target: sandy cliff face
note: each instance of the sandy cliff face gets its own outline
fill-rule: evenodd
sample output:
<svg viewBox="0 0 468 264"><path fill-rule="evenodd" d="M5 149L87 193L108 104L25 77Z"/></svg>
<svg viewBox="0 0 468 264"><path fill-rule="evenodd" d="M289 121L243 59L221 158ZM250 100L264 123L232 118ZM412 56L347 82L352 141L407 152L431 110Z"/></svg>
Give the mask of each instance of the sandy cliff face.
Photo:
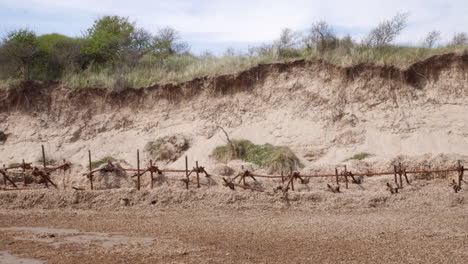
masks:
<svg viewBox="0 0 468 264"><path fill-rule="evenodd" d="M319 61L297 61L288 63L261 65L241 73L216 77L205 77L178 84L157 85L110 94L100 90L70 91L58 83L30 84L14 91L0 91L0 129L9 136L0 147L0 164L24 160L33 161L39 157L41 144L45 145L48 155L56 159L66 159L78 164L87 164L87 150L91 149L95 158L111 155L136 165L136 149L143 149L146 143L159 137L179 133L184 134L191 138L191 147L187 152L190 161L199 160L202 165L213 166L214 162L209 156L213 148L225 142L223 133L215 128L220 125L234 138L244 138L254 142L290 146L307 165L336 164L359 152L371 152L374 160L387 160L399 155L417 156L429 153L434 155L442 153L468 155L468 55L449 55L429 58L403 71L390 67L361 65L350 68L341 68ZM183 164L181 159L172 164L177 167Z"/></svg>

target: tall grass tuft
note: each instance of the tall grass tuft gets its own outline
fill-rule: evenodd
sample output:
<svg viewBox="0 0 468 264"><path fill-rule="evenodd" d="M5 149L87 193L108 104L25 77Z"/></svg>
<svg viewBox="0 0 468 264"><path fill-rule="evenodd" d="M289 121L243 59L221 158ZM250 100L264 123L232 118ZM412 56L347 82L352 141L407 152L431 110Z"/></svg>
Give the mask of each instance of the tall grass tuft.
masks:
<svg viewBox="0 0 468 264"><path fill-rule="evenodd" d="M282 146L276 146L269 144L257 145L247 140L232 140L233 146L228 144L226 145L216 147L211 155L217 161L225 163L234 159L241 159L241 160L253 163L267 169L272 172L288 171L291 169L296 170L303 167L303 165L297 157L288 147Z"/></svg>
<svg viewBox="0 0 468 264"><path fill-rule="evenodd" d="M355 160L362 160L372 156L372 154L365 152L360 152L362 153L358 153L347 159L344 161Z"/></svg>
<svg viewBox="0 0 468 264"><path fill-rule="evenodd" d="M106 164L110 162L115 162L118 160L110 156L106 156L101 159L97 161L92 162L91 165L92 168L97 168L104 164Z"/></svg>

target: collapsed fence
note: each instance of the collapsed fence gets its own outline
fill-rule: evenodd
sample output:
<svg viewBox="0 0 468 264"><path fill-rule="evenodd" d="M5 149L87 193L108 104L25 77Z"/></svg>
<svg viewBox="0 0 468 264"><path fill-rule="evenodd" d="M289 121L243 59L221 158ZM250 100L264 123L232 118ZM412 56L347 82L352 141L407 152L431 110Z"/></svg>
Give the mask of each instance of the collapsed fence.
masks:
<svg viewBox="0 0 468 264"><path fill-rule="evenodd" d="M224 186L233 190L237 187L244 189L253 191L264 192L264 189L253 187L247 182L247 178L257 182L257 178L274 179L281 180L281 185L276 188L276 190L281 190L285 193L295 190L295 181L304 184L308 184L311 178L334 178L335 186L327 184L327 189L334 193L341 193L340 185L343 181L346 189L348 189L350 184L362 184L362 177L381 176L394 175L394 185L386 183L387 189L393 194L404 188L404 183L411 185L408 174L426 174L458 172L458 179L453 179L450 185L456 193L460 191L463 181L464 171L468 170L462 165L460 159L455 166L447 169L425 170L409 170L400 163L393 166L393 171L373 172L360 172L356 173L348 170L345 164L340 170L337 166L333 174L301 174L301 172L290 169L285 176L283 171L280 175L266 175L256 174L248 170L244 170L233 178L227 178L223 177ZM162 169L153 164L153 160L149 160L149 166L145 168L140 168L140 153L137 149L137 168L121 168L114 165L112 161L108 161L106 165L99 168L93 169L91 151L88 150L89 171L83 174L89 180L90 190L95 190L93 181L94 175L99 172L135 172L131 177L136 179L136 189L141 191L141 177L148 173L150 177L150 188L154 189L154 174L161 175L165 173L176 173L183 174L183 178L179 180L185 183L185 189L190 189L191 176L195 177L195 183L197 188L201 188L200 179L200 175L203 174L208 178L212 176L206 172L204 166L200 166L196 160L194 169L189 169L187 156L185 156L185 169ZM66 171L71 168L71 163L67 162L63 159L63 164L53 167L47 165L44 147L42 145L42 166L33 167L31 163L26 163L23 158L22 163L13 165L6 168L4 164L2 169L0 169L0 173L3 176L5 188L0 188L0 190L27 190L26 186L30 183L32 179L48 188L49 184L56 188L59 188L51 179L51 173L59 170ZM19 188L9 176L16 175L23 178L23 188ZM8 182L12 185L14 189L7 188ZM84 190L83 188L71 187L76 190Z"/></svg>

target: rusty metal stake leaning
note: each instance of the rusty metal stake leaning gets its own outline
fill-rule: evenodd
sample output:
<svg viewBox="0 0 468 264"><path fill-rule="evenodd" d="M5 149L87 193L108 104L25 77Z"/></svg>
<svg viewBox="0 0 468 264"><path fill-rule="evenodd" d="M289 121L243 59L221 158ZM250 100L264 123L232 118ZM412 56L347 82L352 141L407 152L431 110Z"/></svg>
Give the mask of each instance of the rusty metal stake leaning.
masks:
<svg viewBox="0 0 468 264"><path fill-rule="evenodd" d="M200 188L199 174L199 170L198 161L196 161L196 172L197 184L197 188Z"/></svg>
<svg viewBox="0 0 468 264"><path fill-rule="evenodd" d="M140 160L139 149L137 149L137 190L139 191L141 187L140 176Z"/></svg>
<svg viewBox="0 0 468 264"><path fill-rule="evenodd" d="M89 172L88 177L90 181L90 186L91 190L94 190L93 183L93 178L92 167L91 152L92 151L88 150L89 166Z"/></svg>
<svg viewBox="0 0 468 264"><path fill-rule="evenodd" d="M402 169L402 165L403 164L399 163L399 169L398 171L400 184L400 188L403 189L403 185L402 174L403 176Z"/></svg>
<svg viewBox="0 0 468 264"><path fill-rule="evenodd" d="M348 188L348 180L347 167L348 166L344 165L344 172L345 182L346 186L345 186L347 190Z"/></svg>
<svg viewBox="0 0 468 264"><path fill-rule="evenodd" d="M339 169L335 168L336 182L337 186L339 186L339 179L338 170Z"/></svg>
<svg viewBox="0 0 468 264"><path fill-rule="evenodd" d="M16 184L8 177L5 170L0 170L0 174L2 174L4 178L4 183L6 187L7 185L7 181L11 183L15 188L18 188Z"/></svg>
<svg viewBox="0 0 468 264"><path fill-rule="evenodd" d="M46 169L46 159L44 147L45 146L41 145L42 151L43 165L45 174L47 172ZM48 187L48 182L46 179L45 182L46 187Z"/></svg>
<svg viewBox="0 0 468 264"><path fill-rule="evenodd" d="M26 166L24 159L22 159L22 164L23 180L23 186L26 186L27 184Z"/></svg>
<svg viewBox="0 0 468 264"><path fill-rule="evenodd" d="M186 185L186 188L188 191L189 187L189 179L188 164L188 158L189 157L185 156L185 171L186 177L185 181L184 181Z"/></svg>
<svg viewBox="0 0 468 264"><path fill-rule="evenodd" d="M150 162L150 176L151 180L150 187L152 190L154 185L153 168L153 164L151 159Z"/></svg>
<svg viewBox="0 0 468 264"><path fill-rule="evenodd" d="M462 182L463 180L464 168L461 164L461 162L462 161L458 160L458 173L459 175L458 180L458 184L459 188L461 188Z"/></svg>

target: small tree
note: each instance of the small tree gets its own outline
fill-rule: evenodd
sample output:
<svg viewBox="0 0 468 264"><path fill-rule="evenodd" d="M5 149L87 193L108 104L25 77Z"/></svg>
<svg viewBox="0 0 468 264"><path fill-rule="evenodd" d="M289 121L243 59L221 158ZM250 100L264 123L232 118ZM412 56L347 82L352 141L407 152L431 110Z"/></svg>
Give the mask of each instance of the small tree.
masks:
<svg viewBox="0 0 468 264"><path fill-rule="evenodd" d="M80 51L88 45L88 40L81 38L71 38L69 39L65 39L57 41L54 45L53 48L60 64L64 65L64 69L77 70L84 69L90 62L90 57L85 55Z"/></svg>
<svg viewBox="0 0 468 264"><path fill-rule="evenodd" d="M392 19L381 22L376 28L372 29L368 36L364 40L364 44L370 46L379 47L386 46L393 42L398 35L406 28L409 15L409 13L399 13L392 18Z"/></svg>
<svg viewBox="0 0 468 264"><path fill-rule="evenodd" d="M81 49L85 47L86 41L83 39L77 39L54 33L52 34L47 34L37 37L42 54L41 63L34 69L40 77L47 80L60 78L65 70L66 69L82 69L88 63L85 59L85 55L81 54Z"/></svg>
<svg viewBox="0 0 468 264"><path fill-rule="evenodd" d="M314 23L313 23L309 31L309 35L305 38L306 48L310 49L314 48L321 53L329 49L335 48L337 44L337 39L335 35L332 27L327 22L323 21L319 21Z"/></svg>
<svg viewBox="0 0 468 264"><path fill-rule="evenodd" d="M248 47L247 56L252 58L255 57L268 57L272 55L274 47L274 45L264 43L258 46L250 46Z"/></svg>
<svg viewBox="0 0 468 264"><path fill-rule="evenodd" d="M131 35L135 29L134 23L129 21L128 17L110 16L104 16L94 22L93 26L87 30L87 36L90 41L88 46L83 49L84 53L93 57L96 62L103 63L116 60L131 44Z"/></svg>
<svg viewBox="0 0 468 264"><path fill-rule="evenodd" d="M454 35L454 36L450 42L449 45L452 46L457 46L468 45L468 34L464 32L460 33L458 33Z"/></svg>
<svg viewBox="0 0 468 264"><path fill-rule="evenodd" d="M179 33L175 29L168 27L164 27L166 28L159 29L158 32L154 38L152 46L153 52L155 56L164 58L171 55L180 54L186 52L188 52L189 48L187 43L181 41Z"/></svg>
<svg viewBox="0 0 468 264"><path fill-rule="evenodd" d="M132 32L130 33L129 37L128 46L124 47L123 51L121 56L123 61L124 61L130 66L135 66L140 60L143 56L151 51L154 37L151 33L141 28L137 28Z"/></svg>
<svg viewBox="0 0 468 264"><path fill-rule="evenodd" d="M434 31L436 30L429 32L425 38L423 42L423 46L429 48L433 48L438 41L440 41L441 37L441 33L438 31Z"/></svg>
<svg viewBox="0 0 468 264"><path fill-rule="evenodd" d="M18 72L24 80L31 80L31 72L34 65L37 62L41 55L39 45L36 34L32 31L28 29L22 29L9 32L3 40L3 44L1 48L1 55L4 61L8 63L9 67L13 67L13 72Z"/></svg>
<svg viewBox="0 0 468 264"><path fill-rule="evenodd" d="M289 57L294 55L294 50L297 46L299 42L298 39L299 41L300 34L288 28L285 28L281 30L281 32L279 38L275 43L279 57Z"/></svg>

